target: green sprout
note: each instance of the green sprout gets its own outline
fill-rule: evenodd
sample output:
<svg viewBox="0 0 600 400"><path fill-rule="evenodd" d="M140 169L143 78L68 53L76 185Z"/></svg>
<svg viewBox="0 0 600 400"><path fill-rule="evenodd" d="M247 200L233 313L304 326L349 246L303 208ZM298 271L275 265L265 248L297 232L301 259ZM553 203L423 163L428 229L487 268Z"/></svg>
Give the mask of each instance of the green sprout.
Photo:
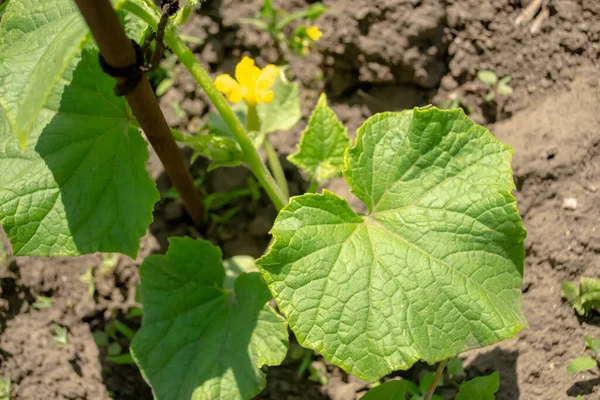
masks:
<svg viewBox="0 0 600 400"><path fill-rule="evenodd" d="M108 324L103 331L95 331L92 335L97 346L106 349L106 360L115 364L134 364L134 361L128 351L124 351L120 341L125 340L128 346L135 335L135 332L125 324L115 319Z"/></svg>
<svg viewBox="0 0 600 400"><path fill-rule="evenodd" d="M513 93L513 89L509 85L513 78L509 75L502 77L504 78L499 79L497 75L494 71L490 70L482 70L477 73L477 78L489 88L488 92L483 99L487 102L494 100L497 95L508 97Z"/></svg>
<svg viewBox="0 0 600 400"><path fill-rule="evenodd" d="M32 307L39 310L48 308L52 307L53 303L53 299L52 298L40 295L41 296L37 296L34 303L32 303Z"/></svg>
<svg viewBox="0 0 600 400"><path fill-rule="evenodd" d="M580 285L578 289L573 283L567 281L563 281L561 287L562 289L561 296L568 301L578 314L582 316L587 316L592 309L598 310L600 307L600 279L588 277L580 277Z"/></svg>
<svg viewBox="0 0 600 400"><path fill-rule="evenodd" d="M67 345L68 343L68 332L66 327L63 327L57 324L53 324L53 338L54 342L58 345Z"/></svg>
<svg viewBox="0 0 600 400"><path fill-rule="evenodd" d="M271 0L264 0L263 6L258 16L254 18L245 18L240 20L240 22L253 25L269 33L276 45L281 58L287 61L287 54L290 49L295 55L307 55L310 49L312 42L319 40L321 33L317 26L309 24L315 20L328 9L323 4L319 2L311 4L305 9L301 11L293 13L287 13L286 11L275 9ZM290 33L286 33L286 27L296 20L303 20L301 24L294 30Z"/></svg>
<svg viewBox="0 0 600 400"><path fill-rule="evenodd" d="M577 373L594 369L596 368L600 359L600 340L586 336L585 337L586 348L590 350L594 353L594 357L582 355L576 358L569 363L567 367L567 375L571 377L575 376Z"/></svg>
<svg viewBox="0 0 600 400"><path fill-rule="evenodd" d="M10 378L4 378L0 377L0 400L10 400L11 395L13 390L12 387L12 383Z"/></svg>
<svg viewBox="0 0 600 400"><path fill-rule="evenodd" d="M96 282L93 271L94 267L89 267L84 274L79 277L80 282L81 282L87 285L87 290L90 296L94 296L96 289L96 285L95 287Z"/></svg>
<svg viewBox="0 0 600 400"><path fill-rule="evenodd" d="M104 253L101 255L102 259L100 266L99 271L100 276L104 276L114 270L118 264L121 256L117 253Z"/></svg>

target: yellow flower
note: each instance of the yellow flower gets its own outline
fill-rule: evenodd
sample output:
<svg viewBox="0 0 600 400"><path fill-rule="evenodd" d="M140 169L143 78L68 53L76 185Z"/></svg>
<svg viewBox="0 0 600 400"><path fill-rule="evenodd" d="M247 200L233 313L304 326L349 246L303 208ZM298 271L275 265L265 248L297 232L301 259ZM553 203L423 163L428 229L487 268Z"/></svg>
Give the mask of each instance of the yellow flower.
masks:
<svg viewBox="0 0 600 400"><path fill-rule="evenodd" d="M322 33L319 28L315 26L311 26L306 29L306 33L309 38L314 41L318 41L322 35Z"/></svg>
<svg viewBox="0 0 600 400"><path fill-rule="evenodd" d="M274 94L271 88L280 72L277 66L270 64L262 69L256 66L254 60L248 57L244 57L237 65L235 71L235 79L228 74L222 74L215 79L215 84L218 90L225 94L228 100L234 103L244 100L250 107L255 106L260 103L268 103L273 100Z"/></svg>

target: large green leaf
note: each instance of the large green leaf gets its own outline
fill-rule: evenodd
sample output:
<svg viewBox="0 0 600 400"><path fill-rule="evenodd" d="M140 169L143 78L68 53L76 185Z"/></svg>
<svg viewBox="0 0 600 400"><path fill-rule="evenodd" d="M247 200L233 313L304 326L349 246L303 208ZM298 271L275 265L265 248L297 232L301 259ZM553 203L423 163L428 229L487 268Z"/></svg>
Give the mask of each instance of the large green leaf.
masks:
<svg viewBox="0 0 600 400"><path fill-rule="evenodd" d="M19 141L12 135L10 124L4 112L0 109L0 215L0 221L12 244L14 254L42 256L73 255L96 252L118 252L135 256L139 247L139 240L152 220L153 205L159 198L156 188L145 169L145 163L149 156L146 144L137 129L131 128L124 99L115 97L113 92L114 80L103 73L98 65L96 51L84 51L82 60L66 70L48 98L35 123L26 149L22 153Z"/></svg>
<svg viewBox="0 0 600 400"><path fill-rule="evenodd" d="M456 399L457 400L494 400L495 398L494 394L498 391L500 381L499 374L497 371L488 376L477 377L467 382L461 383Z"/></svg>
<svg viewBox="0 0 600 400"><path fill-rule="evenodd" d="M301 168L320 183L326 182L339 175L344 167L344 156L346 148L350 145L350 140L347 135L346 129L339 120L334 112L327 104L327 95L322 94L311 116L306 130L303 132L298 151L289 157L290 161Z"/></svg>
<svg viewBox="0 0 600 400"><path fill-rule="evenodd" d="M89 38L88 29L73 0L11 0L0 22L0 109L3 109L9 128L24 147L44 106L67 71L80 54L83 45ZM137 33L134 38L139 39L139 34L145 25L142 21L130 15L124 15L128 33ZM143 0L127 0L147 9L149 9ZM125 0L112 0L116 8L120 8Z"/></svg>
<svg viewBox="0 0 600 400"><path fill-rule="evenodd" d="M354 193L368 206L369 214L362 216L354 212L346 201L329 192L294 197L280 213L272 230L275 240L268 253L257 263L279 306L302 345L319 351L326 359L365 380L374 381L394 370L408 368L418 359L432 363L454 356L466 350L485 346L513 336L527 324L522 312L521 291L525 234L511 191L514 187L510 162L512 149L497 140L485 128L476 125L460 110L444 111L434 108L417 109L397 113L383 113L370 118L359 130L355 146L347 151L345 176Z"/></svg>
<svg viewBox="0 0 600 400"><path fill-rule="evenodd" d="M88 30L72 0L11 0L0 22L0 106L3 110L10 130L19 140L23 147L26 143L34 124L56 85L79 52Z"/></svg>
<svg viewBox="0 0 600 400"><path fill-rule="evenodd" d="M265 375L259 368L264 365L276 365L282 362L287 350L287 323L267 303L272 298L259 273L242 273L235 282L235 294L223 288L225 276L220 249L205 241L196 241L189 238L170 238L170 247L166 255L154 255L147 258L140 268L141 282L141 299L144 310L143 324L132 344L132 353L144 376L152 387L156 399L195 399L250 399L265 387Z"/></svg>

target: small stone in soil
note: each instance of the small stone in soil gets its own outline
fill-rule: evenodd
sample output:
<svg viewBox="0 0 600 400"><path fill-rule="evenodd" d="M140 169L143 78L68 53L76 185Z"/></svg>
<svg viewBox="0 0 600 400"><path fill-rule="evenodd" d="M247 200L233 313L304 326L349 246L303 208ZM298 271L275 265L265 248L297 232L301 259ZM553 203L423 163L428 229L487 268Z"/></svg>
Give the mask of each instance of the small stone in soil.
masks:
<svg viewBox="0 0 600 400"><path fill-rule="evenodd" d="M568 210L575 210L577 207L577 200L574 198L566 198L563 203L562 208Z"/></svg>

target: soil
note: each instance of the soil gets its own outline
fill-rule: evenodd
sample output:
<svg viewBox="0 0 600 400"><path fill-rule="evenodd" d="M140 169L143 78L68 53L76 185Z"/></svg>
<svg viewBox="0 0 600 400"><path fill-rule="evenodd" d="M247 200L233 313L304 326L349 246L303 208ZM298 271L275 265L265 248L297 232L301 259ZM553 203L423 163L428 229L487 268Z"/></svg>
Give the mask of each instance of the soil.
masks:
<svg viewBox="0 0 600 400"><path fill-rule="evenodd" d="M329 10L317 21L324 34L307 58L291 57L289 74L300 83L303 120L292 131L273 135L274 143L283 160L293 195L306 190L306 182L284 158L295 150L296 143L320 92L324 91L352 136L368 116L384 110L399 110L425 104L439 104L457 97L473 119L487 126L497 137L515 147L513 163L519 208L528 231L523 292L524 308L530 327L511 340L463 355L468 379L498 370L502 381L496 399L567 399L582 395L587 399L600 399L600 375L596 372L581 373L572 379L565 374L566 364L585 352L584 335L600 337L600 314L581 319L560 297L560 281L600 275L600 101L600 2L596 0L557 0L550 2L547 17L532 34L533 21L516 26L515 21L524 8L520 0L325 0ZM260 256L270 240L268 231L276 214L266 198L251 199L248 194L213 212L217 217L236 207L238 212L226 222L213 222L204 232L194 228L179 202L166 196L155 207L155 221L142 241L142 248L136 261L121 255L110 269L100 255L56 259L11 257L5 237L6 258L0 253L0 377L10 377L13 382L13 400L46 399L151 399L151 392L134 366L108 362L108 346L95 344L93 333L110 328L116 319L135 331L141 320L126 314L134 307L138 265L148 254L165 251L167 236L184 235L207 238L222 247L226 257L239 254ZM268 36L251 26L236 24L239 18L252 16L260 7L262 0L209 0L183 30L206 41L193 47L199 59L212 73L231 72L240 56L247 53L263 63L276 61L278 56ZM324 362L316 353L311 362L328 381L322 385L305 376L297 378L299 362L291 354L281 366L268 369L267 387L258 399L358 399L369 385ZM178 67L174 86L160 100L169 124L194 133L210 106L187 72ZM248 188L249 173L243 168L219 169L205 175L206 161L198 160L191 168L209 193ZM476 80L477 70L492 69L500 76L512 75L513 95L485 103L486 88ZM147 167L164 195L170 187L154 154ZM365 207L348 193L344 180L339 179L326 187L346 197L358 211ZM280 0L274 4L291 12L307 6L304 0ZM433 368L420 364L397 375L415 379ZM67 329L67 344L57 344L53 336L55 323ZM81 277L93 267L96 291L91 295ZM51 307L38 309L32 305L40 295L52 298ZM116 341L127 351L127 339L119 334ZM457 392L445 390L444 397L451 398Z"/></svg>

